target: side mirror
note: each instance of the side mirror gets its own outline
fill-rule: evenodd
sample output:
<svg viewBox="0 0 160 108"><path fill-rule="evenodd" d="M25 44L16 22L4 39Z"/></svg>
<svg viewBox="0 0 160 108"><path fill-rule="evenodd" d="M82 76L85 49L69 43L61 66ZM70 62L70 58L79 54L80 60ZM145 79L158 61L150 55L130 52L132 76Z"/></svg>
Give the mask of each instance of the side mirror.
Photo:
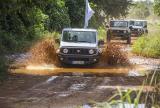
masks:
<svg viewBox="0 0 160 108"><path fill-rule="evenodd" d="M106 28L109 28L109 25L106 25Z"/></svg>
<svg viewBox="0 0 160 108"><path fill-rule="evenodd" d="M131 26L129 26L129 29L132 30L134 28Z"/></svg>
<svg viewBox="0 0 160 108"><path fill-rule="evenodd" d="M144 25L144 28L147 28L147 25Z"/></svg>
<svg viewBox="0 0 160 108"><path fill-rule="evenodd" d="M55 43L60 44L60 39L55 39Z"/></svg>
<svg viewBox="0 0 160 108"><path fill-rule="evenodd" d="M99 40L98 42L98 46L103 46L104 44L104 40Z"/></svg>

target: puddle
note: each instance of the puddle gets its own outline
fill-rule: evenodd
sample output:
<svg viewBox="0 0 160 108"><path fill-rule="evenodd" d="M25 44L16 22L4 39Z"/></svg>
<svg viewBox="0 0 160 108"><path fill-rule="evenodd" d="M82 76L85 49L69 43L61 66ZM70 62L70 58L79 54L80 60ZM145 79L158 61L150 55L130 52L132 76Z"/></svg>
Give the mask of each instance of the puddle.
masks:
<svg viewBox="0 0 160 108"><path fill-rule="evenodd" d="M55 68L55 66L53 65L43 64L45 65L30 65L25 68L28 70L54 70Z"/></svg>
<svg viewBox="0 0 160 108"><path fill-rule="evenodd" d="M58 76L53 76L49 78L46 82L47 83L49 83L55 80Z"/></svg>
<svg viewBox="0 0 160 108"><path fill-rule="evenodd" d="M68 89L73 90L81 90L85 88L86 84L74 84Z"/></svg>
<svg viewBox="0 0 160 108"><path fill-rule="evenodd" d="M67 97L72 94L66 93L62 93L57 96L62 97Z"/></svg>
<svg viewBox="0 0 160 108"><path fill-rule="evenodd" d="M53 65L45 65L37 66L29 65L31 66L27 66L26 69L13 69L11 70L12 72L13 73L33 75L44 75L61 76L87 76L85 77L90 76L102 76L100 77L107 76L116 76L114 75L123 76L143 76L147 73L144 72L148 70L146 68L142 66L128 67L113 67L99 68L101 69L97 68L60 68L56 67Z"/></svg>
<svg viewBox="0 0 160 108"><path fill-rule="evenodd" d="M50 83L55 80L58 76L53 76L49 78L45 81L41 83L35 85L31 88L29 89L31 90L35 89L44 85L46 85Z"/></svg>
<svg viewBox="0 0 160 108"><path fill-rule="evenodd" d="M89 105L85 104L84 106L83 104L83 108L93 108Z"/></svg>
<svg viewBox="0 0 160 108"><path fill-rule="evenodd" d="M145 108L145 104L140 104L136 105L134 104L122 103L115 105L111 105L108 103L104 103L96 105L99 107L94 106L96 107L93 107L87 104L83 105L83 107L81 108Z"/></svg>
<svg viewBox="0 0 160 108"><path fill-rule="evenodd" d="M139 71L135 69L131 69L130 71L129 69L128 76L145 76L147 74L145 70L145 72Z"/></svg>
<svg viewBox="0 0 160 108"><path fill-rule="evenodd" d="M154 87L150 86L128 86L124 85L126 86L97 86L96 90L100 90L111 89L115 90L119 89L125 92L125 91L130 90L137 91L143 89L142 91L145 92L150 92L154 90Z"/></svg>
<svg viewBox="0 0 160 108"><path fill-rule="evenodd" d="M124 103L122 104L123 103L116 105L112 106L112 108L145 108L145 104L138 104L137 106L133 104Z"/></svg>

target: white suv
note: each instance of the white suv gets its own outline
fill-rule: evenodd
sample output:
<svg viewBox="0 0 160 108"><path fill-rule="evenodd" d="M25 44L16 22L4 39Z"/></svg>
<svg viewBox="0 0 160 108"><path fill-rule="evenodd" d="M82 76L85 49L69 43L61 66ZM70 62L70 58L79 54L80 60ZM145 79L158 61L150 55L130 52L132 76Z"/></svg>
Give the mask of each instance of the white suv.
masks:
<svg viewBox="0 0 160 108"><path fill-rule="evenodd" d="M132 29L131 30L131 34L135 36L139 36L145 34L143 33L148 33L147 25L147 21L145 20L130 20L130 25Z"/></svg>
<svg viewBox="0 0 160 108"><path fill-rule="evenodd" d="M99 58L99 52L98 41L97 30L93 29L79 29L73 28L75 29L70 28L67 28L63 29L61 38L60 42L59 55L58 53L59 59L62 63L69 64L82 65L89 64L93 64L97 62L98 62Z"/></svg>

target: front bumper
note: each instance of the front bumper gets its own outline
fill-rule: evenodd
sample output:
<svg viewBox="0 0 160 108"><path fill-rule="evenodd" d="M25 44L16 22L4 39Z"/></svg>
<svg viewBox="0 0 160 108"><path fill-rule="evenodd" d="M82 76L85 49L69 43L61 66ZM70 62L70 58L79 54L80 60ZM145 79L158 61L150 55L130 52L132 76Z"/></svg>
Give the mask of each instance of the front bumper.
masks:
<svg viewBox="0 0 160 108"><path fill-rule="evenodd" d="M143 32L141 31L132 31L131 34L133 36L138 36L143 34Z"/></svg>
<svg viewBox="0 0 160 108"><path fill-rule="evenodd" d="M130 33L126 32L128 33L118 32L113 32L112 30L111 34L112 38L118 37L122 39L125 39L129 37L130 35Z"/></svg>
<svg viewBox="0 0 160 108"><path fill-rule="evenodd" d="M98 63L97 62L99 61L99 57L101 56L97 55L92 55L94 56L88 55L68 55L60 54L58 55L60 62L67 64L83 65Z"/></svg>

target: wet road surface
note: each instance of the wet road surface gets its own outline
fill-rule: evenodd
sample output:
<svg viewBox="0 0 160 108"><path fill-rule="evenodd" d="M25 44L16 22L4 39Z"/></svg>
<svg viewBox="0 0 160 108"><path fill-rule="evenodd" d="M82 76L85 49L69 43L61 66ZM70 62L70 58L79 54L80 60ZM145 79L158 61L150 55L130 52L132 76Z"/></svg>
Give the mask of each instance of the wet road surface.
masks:
<svg viewBox="0 0 160 108"><path fill-rule="evenodd" d="M120 67L90 68L65 68L59 67L59 68L52 66L46 66L48 67L42 66L38 67L32 66L26 69L22 68L17 69L13 70L8 80L3 83L0 87L0 108L77 108L77 106L80 106L90 102L90 101L103 102L108 100L112 96L116 93L118 87L123 91L130 89L137 90L141 89L143 83L146 78L146 74L140 74L145 72L148 73L147 69L153 69L159 64L160 60L152 59L148 59L140 57L135 56L129 53L131 63L137 66L133 67ZM127 52L131 52L131 47L124 45L122 49ZM152 87L144 86L143 90L144 92L148 91L152 91ZM20 59L18 59L15 57L17 61L21 63L21 60L26 58L24 53Z"/></svg>
<svg viewBox="0 0 160 108"><path fill-rule="evenodd" d="M126 90L130 88L137 89L135 88L139 89L142 84L145 77L124 77L119 76L113 77L95 77L73 76L41 76L21 75L12 75L8 81L3 84L0 88L0 105L4 107L1 108L55 108L74 108L78 106L78 105L82 105L91 101L96 101L98 102L105 101L111 96L115 94L117 87L121 87L122 90Z"/></svg>

